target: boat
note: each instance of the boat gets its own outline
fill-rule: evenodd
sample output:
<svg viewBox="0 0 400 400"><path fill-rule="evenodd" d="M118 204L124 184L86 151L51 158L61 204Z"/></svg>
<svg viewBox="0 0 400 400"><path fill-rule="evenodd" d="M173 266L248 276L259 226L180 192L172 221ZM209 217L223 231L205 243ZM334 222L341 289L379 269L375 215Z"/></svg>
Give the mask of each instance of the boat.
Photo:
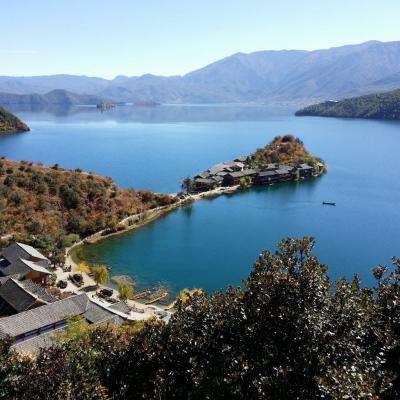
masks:
<svg viewBox="0 0 400 400"><path fill-rule="evenodd" d="M168 291L163 291L157 294L152 298L145 303L147 305L153 304L154 303L168 296Z"/></svg>
<svg viewBox="0 0 400 400"><path fill-rule="evenodd" d="M145 290L134 294L133 299L141 299L147 297L149 297L151 294L152 293L151 290L147 289L149 290Z"/></svg>
<svg viewBox="0 0 400 400"><path fill-rule="evenodd" d="M336 206L336 202L328 201L323 201L322 203L323 205L327 205Z"/></svg>

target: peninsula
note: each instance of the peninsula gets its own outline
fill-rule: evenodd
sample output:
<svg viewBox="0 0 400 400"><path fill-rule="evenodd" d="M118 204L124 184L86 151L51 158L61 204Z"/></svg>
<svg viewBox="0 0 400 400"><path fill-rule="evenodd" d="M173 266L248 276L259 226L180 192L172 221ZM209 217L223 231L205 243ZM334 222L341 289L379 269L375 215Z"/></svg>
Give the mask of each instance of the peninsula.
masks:
<svg viewBox="0 0 400 400"><path fill-rule="evenodd" d="M290 135L276 137L266 146L247 156L240 156L231 161L218 164L211 167L207 170L183 181L183 187L186 192L193 193L213 191L220 187L229 187L236 186L243 189L255 185L270 185L281 182L293 180L299 180L318 176L326 171L326 166L323 160L313 156L306 150L301 140Z"/></svg>
<svg viewBox="0 0 400 400"><path fill-rule="evenodd" d="M381 119L390 120L400 120L400 89L394 91L350 98L339 101L328 101L308 106L300 110L295 113L296 116L317 116L328 117L351 118Z"/></svg>
<svg viewBox="0 0 400 400"><path fill-rule="evenodd" d="M8 133L25 132L30 130L30 128L18 118L9 112L4 109L5 108L0 107L0 134L4 133Z"/></svg>

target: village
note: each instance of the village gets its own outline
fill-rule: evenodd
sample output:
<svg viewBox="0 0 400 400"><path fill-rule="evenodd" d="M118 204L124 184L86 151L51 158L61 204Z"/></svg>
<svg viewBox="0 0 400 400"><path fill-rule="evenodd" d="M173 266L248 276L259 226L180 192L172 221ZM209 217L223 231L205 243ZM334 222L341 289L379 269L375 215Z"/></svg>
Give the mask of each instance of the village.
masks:
<svg viewBox="0 0 400 400"><path fill-rule="evenodd" d="M57 334L65 331L73 318L78 318L88 325L105 324L112 324L121 325L125 322L135 321L154 318L166 321L170 318L171 313L156 305L143 303L133 299L119 300L116 291L97 284L88 274L82 274L52 265L50 260L33 247L19 242L13 242L3 249L0 261L0 339L10 338L13 342L12 347L20 354L34 354L41 348L45 348L53 345Z"/></svg>
<svg viewBox="0 0 400 400"><path fill-rule="evenodd" d="M215 165L211 167L206 171L196 175L193 179L186 179L184 182L185 189L190 193L196 193L210 191L214 190L220 187L226 187L239 186L243 188L255 185L263 186L288 181L305 179L320 175L325 169L325 166L320 160L312 165L307 163L293 164L287 164L271 163L264 165L252 165L249 157L241 156L233 160Z"/></svg>

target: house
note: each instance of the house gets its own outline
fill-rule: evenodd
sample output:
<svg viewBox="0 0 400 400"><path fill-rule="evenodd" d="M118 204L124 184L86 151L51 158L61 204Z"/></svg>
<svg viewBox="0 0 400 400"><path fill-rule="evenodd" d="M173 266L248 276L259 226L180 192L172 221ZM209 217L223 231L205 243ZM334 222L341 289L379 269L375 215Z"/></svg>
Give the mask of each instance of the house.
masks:
<svg viewBox="0 0 400 400"><path fill-rule="evenodd" d="M15 242L2 250L3 257L0 261L0 276L11 276L18 275L20 279L29 279L35 282L42 283L46 283L48 278L51 273L48 269L51 265L52 262L31 246L21 243Z"/></svg>
<svg viewBox="0 0 400 400"><path fill-rule="evenodd" d="M257 176L258 172L256 169L246 169L242 171L232 172L224 176L223 183L226 186L238 185L239 184L241 179L249 177L252 180Z"/></svg>
<svg viewBox="0 0 400 400"><path fill-rule="evenodd" d="M220 172L230 172L234 171L229 167L229 165L222 163L215 165L208 170L211 175L215 175Z"/></svg>
<svg viewBox="0 0 400 400"><path fill-rule="evenodd" d="M194 190L198 192L207 191L212 190L219 186L218 182L216 180L209 178L196 178L198 179L194 179Z"/></svg>
<svg viewBox="0 0 400 400"><path fill-rule="evenodd" d="M278 175L279 179L279 181L284 181L288 180L293 179L293 176L294 168L290 166L282 165L274 172Z"/></svg>
<svg viewBox="0 0 400 400"><path fill-rule="evenodd" d="M234 161L237 162L245 163L247 161L248 157L246 156L240 156L236 158L235 157Z"/></svg>
<svg viewBox="0 0 400 400"><path fill-rule="evenodd" d="M257 176L254 182L258 185L268 185L273 183L279 181L280 177L281 176L275 172L277 171L272 170L269 170L265 171L261 171Z"/></svg>
<svg viewBox="0 0 400 400"><path fill-rule="evenodd" d="M30 280L26 280L20 281L13 277L2 278L0 289L0 317L9 316L54 302L59 300L55 296L51 295L44 286L38 284Z"/></svg>
<svg viewBox="0 0 400 400"><path fill-rule="evenodd" d="M302 164L300 164L297 170L299 174L299 177L304 178L306 178L311 177L314 171L314 169L311 165L304 163Z"/></svg>
<svg viewBox="0 0 400 400"><path fill-rule="evenodd" d="M230 171L227 172L233 171L233 172L237 171L241 171L244 169L245 165L243 162L238 162L235 161L231 162L226 162L222 165L225 165Z"/></svg>
<svg viewBox="0 0 400 400"><path fill-rule="evenodd" d="M18 352L25 354L34 353L41 348L49 347L53 342L55 333L65 330L68 325L68 320L73 317L82 317L85 322L89 324L111 323L119 325L123 323L123 318L93 302L89 298L86 293L74 296L45 305L7 317L0 318L0 340L9 337L14 340L12 347Z"/></svg>

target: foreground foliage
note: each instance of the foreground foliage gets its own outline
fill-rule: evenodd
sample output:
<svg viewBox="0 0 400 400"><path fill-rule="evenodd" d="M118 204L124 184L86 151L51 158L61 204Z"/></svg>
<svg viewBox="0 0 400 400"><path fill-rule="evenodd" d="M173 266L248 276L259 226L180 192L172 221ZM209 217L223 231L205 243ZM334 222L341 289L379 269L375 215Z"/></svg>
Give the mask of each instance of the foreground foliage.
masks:
<svg viewBox="0 0 400 400"><path fill-rule="evenodd" d="M129 215L164 205L172 204L176 200L168 195L160 195L147 191L138 191L120 188L109 178L76 170L61 169L58 165L49 168L24 161L18 162L11 161L3 158L0 163L0 235L13 234L17 240L31 244L43 251L48 255L53 254L54 261L57 261L56 254L63 254L63 250L77 240L104 229L115 230L119 221Z"/></svg>
<svg viewBox="0 0 400 400"><path fill-rule="evenodd" d="M120 328L101 327L90 329L87 335L79 335L57 347L41 352L36 359L16 357L5 342L0 349L0 398L35 399L308 399L394 399L400 396L400 369L399 365L400 345L400 260L393 259L394 267L389 271L385 265L375 268L376 288L362 287L357 276L350 282L343 279L334 285L328 279L327 270L312 253L314 242L310 237L299 240L287 239L281 242L276 253L265 252L261 254L243 288L229 288L210 297L198 291L183 303L178 301L175 314L168 325L153 321L137 326L127 326Z"/></svg>
<svg viewBox="0 0 400 400"><path fill-rule="evenodd" d="M330 117L353 118L362 118L381 119L396 120L400 119L400 90L396 90L390 92L374 94L346 99L339 101L329 101L317 104L311 105L303 109L296 112L296 116L321 116Z"/></svg>

